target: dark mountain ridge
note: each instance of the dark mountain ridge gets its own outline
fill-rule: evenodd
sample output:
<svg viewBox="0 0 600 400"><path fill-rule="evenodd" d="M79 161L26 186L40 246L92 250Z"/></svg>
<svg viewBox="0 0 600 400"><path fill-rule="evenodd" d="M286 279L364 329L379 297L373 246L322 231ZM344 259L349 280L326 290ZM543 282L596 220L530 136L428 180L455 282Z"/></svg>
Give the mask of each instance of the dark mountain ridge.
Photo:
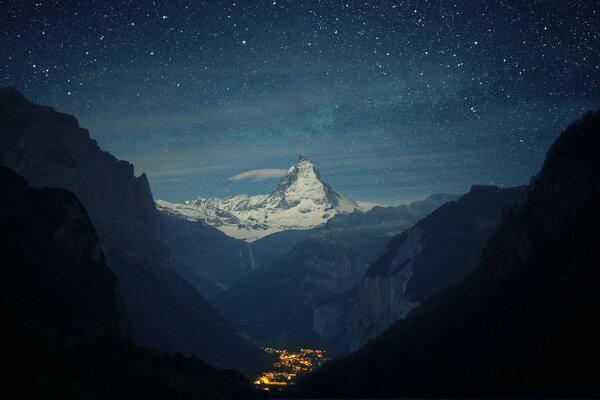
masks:
<svg viewBox="0 0 600 400"><path fill-rule="evenodd" d="M163 350L196 355L215 365L245 368L261 359L262 353L247 341L237 335L227 321L190 285L174 271L170 264L170 252L165 240L163 223L155 207L146 176L135 177L132 165L101 150L85 129L80 128L76 119L72 116L56 112L52 108L37 105L27 100L16 89L0 88L0 164L12 168L35 187L57 187L72 191L85 207L96 230L108 264L118 278L127 313L132 322L136 342Z"/></svg>
<svg viewBox="0 0 600 400"><path fill-rule="evenodd" d="M239 330L246 333L260 343L285 346L321 345L321 338L313 331L313 313L315 306L331 296L351 290L362 279L370 264L382 251L391 234L408 228L425 215L447 201L455 199L458 195L435 195L422 201L395 207L377 207L365 213L357 211L352 213L335 215L323 226L306 231L281 232L260 239L250 245L257 263L264 265L248 277L246 281L215 299L215 303ZM283 249L290 250L275 261L273 255ZM264 251L270 245L278 245L277 251ZM266 260L272 260L270 267Z"/></svg>
<svg viewBox="0 0 600 400"><path fill-rule="evenodd" d="M217 371L198 359L185 357L180 354L172 355L132 345L123 335L127 333L128 322L123 320L122 303L117 292L118 280L107 266L95 231L85 209L73 193L62 189L31 188L26 181L11 170L0 166L0 236L0 249L3 259L0 269L0 319L2 323L2 355L4 365L2 391L11 398L127 398L136 399L165 398L251 398L255 394L248 382L237 371Z"/></svg>
<svg viewBox="0 0 600 400"><path fill-rule="evenodd" d="M597 231L600 221L600 112L587 114L564 131L551 147L543 167L530 186L524 207L507 215L485 249L476 272L462 284L445 291L418 309L406 320L398 323L357 353L330 364L301 383L305 396L324 397L456 397L595 398L600 396L600 382L597 378L600 353L600 329L594 317L600 304L600 236Z"/></svg>
<svg viewBox="0 0 600 400"><path fill-rule="evenodd" d="M460 282L475 269L484 246L496 229L506 209L517 206L524 194L526 188L522 187L504 189L492 186L473 186L468 193L456 200L445 203L426 216L409 229L396 236L388 242L386 251L372 263L363 278L350 293L328 299L314 308L313 328L336 354L346 354L356 350L399 319L403 318L412 310L431 296L446 287Z"/></svg>
<svg viewBox="0 0 600 400"><path fill-rule="evenodd" d="M127 321L123 320L122 304L117 291L117 277L106 267L105 258L99 245L98 238L83 206L72 193L62 189L32 189L25 180L10 170L0 166L0 185L2 192L0 199L0 217L3 239L0 243L3 260L1 290L4 303L10 307L14 304L27 315L58 327L69 327L76 321L92 329L109 332L116 335L127 334Z"/></svg>

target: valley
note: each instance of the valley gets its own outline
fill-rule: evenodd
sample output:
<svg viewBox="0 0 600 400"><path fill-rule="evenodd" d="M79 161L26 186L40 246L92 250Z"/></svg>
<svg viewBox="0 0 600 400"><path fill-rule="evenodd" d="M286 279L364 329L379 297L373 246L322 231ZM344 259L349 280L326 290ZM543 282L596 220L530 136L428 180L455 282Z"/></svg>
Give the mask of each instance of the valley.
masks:
<svg viewBox="0 0 600 400"><path fill-rule="evenodd" d="M0 306L8 374L7 392L18 390L22 398L245 399L272 397L309 398L597 398L600 394L598 379L599 329L593 317L600 305L600 237L596 228L600 223L600 111L587 113L563 130L547 152L542 168L526 185L474 184L460 193L436 193L404 205L363 207L325 182L314 164L302 153L295 164L281 170L270 194L204 198L177 203L155 200L146 174L135 175L133 165L101 149L74 117L32 102L14 88L0 88L0 254Z"/></svg>

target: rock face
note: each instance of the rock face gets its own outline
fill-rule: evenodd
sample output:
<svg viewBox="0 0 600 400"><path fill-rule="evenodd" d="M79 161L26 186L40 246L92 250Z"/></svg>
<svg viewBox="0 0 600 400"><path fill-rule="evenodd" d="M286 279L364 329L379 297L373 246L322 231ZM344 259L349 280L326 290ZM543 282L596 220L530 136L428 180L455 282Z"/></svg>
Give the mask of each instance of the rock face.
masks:
<svg viewBox="0 0 600 400"><path fill-rule="evenodd" d="M190 220L201 220L235 238L251 242L274 233L289 230L309 229L322 225L338 213L347 213L360 208L357 204L322 181L316 168L305 155L300 155L298 163L291 167L271 194L254 196L240 195L219 199L207 199L201 198L181 204L174 204L161 200L157 200L157 206L161 211Z"/></svg>
<svg viewBox="0 0 600 400"><path fill-rule="evenodd" d="M321 227L306 232L311 234L304 236L296 236L297 242L286 255L272 265L259 269L246 283L234 288L215 302L229 319L242 331L260 341L285 345L306 345L320 343L320 339L313 331L313 311L315 307L329 297L354 289L363 277L369 266L383 250L391 234L407 229L426 214L447 201L455 199L457 195L436 195L424 201L397 207L376 207L365 213L358 211L348 214L338 214ZM251 248L258 247L255 251L259 264L263 258L269 258L260 248L264 242L284 247L290 243L284 238L280 241L274 241L288 232L282 232L259 240L250 244Z"/></svg>
<svg viewBox="0 0 600 400"><path fill-rule="evenodd" d="M239 329L260 342L282 345L305 345L314 344L316 338L311 328L312 314L312 307L330 295L351 289L368 267L359 252L341 246L333 242L316 239L307 239L299 243L272 268L258 271L249 283L234 289L229 295L225 296L217 304Z"/></svg>
<svg viewBox="0 0 600 400"><path fill-rule="evenodd" d="M72 193L61 189L35 189L29 186L25 180L9 169L0 166L0 185L2 192L0 199L0 230L3 238L0 245L3 260L1 270L0 288L2 299L25 315L65 329L71 327L75 321L92 329L109 332L115 335L126 334L128 328L117 291L117 279L107 266L95 232L84 207Z"/></svg>
<svg viewBox="0 0 600 400"><path fill-rule="evenodd" d="M161 213L165 224L167 241L172 251L172 264L178 273L210 301L217 296L233 287L238 285L250 276L258 266L258 261L254 257L250 244L228 236L215 228L200 221L191 221L173 216L167 213Z"/></svg>
<svg viewBox="0 0 600 400"><path fill-rule="evenodd" d="M550 148L543 167L530 186L525 203L519 210L509 213L486 246L476 271L463 283L436 296L361 350L322 369L304 382L304 397L362 397L387 398L406 397L543 398L600 397L597 362L600 355L600 328L595 318L600 302L600 237L598 230L600 217L600 112L588 114L565 130Z"/></svg>
<svg viewBox="0 0 600 400"><path fill-rule="evenodd" d="M229 236L200 220L190 220L178 217L166 212L160 212L165 225L167 241L172 252L172 258L171 262L176 271L212 303L224 297L229 297L231 289L235 292L237 287L244 284L258 274L260 269L269 268L279 261L300 241L310 236L313 230L297 230L278 232L250 243Z"/></svg>
<svg viewBox="0 0 600 400"><path fill-rule="evenodd" d="M169 250L165 242L163 224L154 204L146 176L134 177L132 165L103 151L90 138L87 130L80 128L75 117L56 112L51 108L33 104L13 89L0 89L0 164L10 167L28 180L32 186L65 188L75 193L86 209L97 232L109 266L117 275L125 305L133 324L135 339L139 343L170 351L196 355L218 366L242 366L259 355L258 351L236 335L228 323L183 279L171 267Z"/></svg>
<svg viewBox="0 0 600 400"><path fill-rule="evenodd" d="M135 346L121 336L127 333L128 322L123 320L122 304L117 292L117 278L107 266L95 231L85 209L73 193L63 189L33 188L21 177L8 168L0 167L0 225L2 262L0 266L0 288L3 362L11 367L3 371L3 392L16 394L21 398L181 398L253 398L252 388L239 373L232 371L223 372L215 370L198 359L175 356Z"/></svg>
<svg viewBox="0 0 600 400"><path fill-rule="evenodd" d="M353 291L327 300L315 308L313 328L338 354L345 354L356 350L397 321L405 317L411 310L437 292L464 279L476 266L484 245L496 229L505 210L517 204L524 193L524 188L501 189L494 187L474 186L471 191L456 201L446 203L421 220L411 228L390 241L386 252L371 266L362 280Z"/></svg>

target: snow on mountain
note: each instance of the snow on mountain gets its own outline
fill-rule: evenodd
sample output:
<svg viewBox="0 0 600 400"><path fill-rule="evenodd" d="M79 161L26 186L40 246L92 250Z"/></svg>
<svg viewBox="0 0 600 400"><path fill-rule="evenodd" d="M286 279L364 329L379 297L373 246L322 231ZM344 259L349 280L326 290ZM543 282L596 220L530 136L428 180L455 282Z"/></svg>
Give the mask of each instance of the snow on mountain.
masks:
<svg viewBox="0 0 600 400"><path fill-rule="evenodd" d="M163 212L190 220L200 220L215 227L230 236L250 242L279 231L309 229L322 225L338 213L347 213L362 209L353 201L322 181L316 168L305 155L300 155L297 164L291 167L270 195L237 195L224 198L203 198L178 204L174 204L161 200L156 201L157 208Z"/></svg>

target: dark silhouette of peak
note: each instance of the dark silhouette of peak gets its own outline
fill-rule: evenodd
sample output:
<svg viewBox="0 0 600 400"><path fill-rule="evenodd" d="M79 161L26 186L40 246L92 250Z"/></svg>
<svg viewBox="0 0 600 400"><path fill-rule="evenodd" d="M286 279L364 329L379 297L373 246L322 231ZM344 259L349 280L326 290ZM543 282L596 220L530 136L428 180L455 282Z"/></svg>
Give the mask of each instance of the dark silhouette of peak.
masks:
<svg viewBox="0 0 600 400"><path fill-rule="evenodd" d="M123 320L122 305L117 292L117 279L107 265L95 231L85 209L73 193L62 189L34 188L12 170L0 166L0 252L3 258L0 266L0 318L2 329L2 359L7 367L3 373L3 392L17 398L105 398L156 399L173 398L254 398L253 390L241 374L234 371L217 371L198 359L164 353L132 345L124 336L129 323Z"/></svg>
<svg viewBox="0 0 600 400"><path fill-rule="evenodd" d="M600 138L600 111L589 112L563 132L552 145L549 150L540 175L549 174L551 170L572 163L585 163L592 167L597 168L600 163L600 157L598 157L598 150Z"/></svg>
<svg viewBox="0 0 600 400"><path fill-rule="evenodd" d="M22 193L30 188L26 180L16 173L8 168L0 166L0 184L5 188L7 195L17 195Z"/></svg>
<svg viewBox="0 0 600 400"><path fill-rule="evenodd" d="M485 245L497 228L506 209L517 206L525 192L525 187L519 187L503 189L491 186L474 186L468 193L457 199L451 197L448 202L436 208L409 228L389 241L384 252L372 263L359 283L345 296L338 296L321 303L313 312L313 328L327 343L329 348L339 354L347 354L358 349L441 290L462 281L475 270ZM432 200L416 205L420 208Z"/></svg>
<svg viewBox="0 0 600 400"><path fill-rule="evenodd" d="M472 197L480 196L484 196L492 194L496 194L502 192L503 189L493 185L473 185L467 194Z"/></svg>
<svg viewBox="0 0 600 400"><path fill-rule="evenodd" d="M22 104L28 102L23 95L23 94L14 88L10 87L2 87L0 90L0 104L5 105L9 104L13 105Z"/></svg>
<svg viewBox="0 0 600 400"><path fill-rule="evenodd" d="M93 329L106 330L116 334L125 333L127 326L123 319L121 302L117 295L117 279L107 266L94 229L83 206L72 193L61 189L32 189L23 178L7 168L0 167L0 185L3 194L0 198L0 229L3 239L0 245L3 260L1 287L3 298L30 317L40 318L67 330L75 320Z"/></svg>
<svg viewBox="0 0 600 400"><path fill-rule="evenodd" d="M304 154L300 154L298 158L298 161L299 163L305 161L309 161L308 156L307 156Z"/></svg>
<svg viewBox="0 0 600 400"><path fill-rule="evenodd" d="M404 321L399 322L358 352L330 364L301 383L305 396L332 397L454 397L596 398L600 396L597 362L600 356L600 329L595 318L600 301L600 235L597 230L600 222L600 111L588 114L565 130L549 150L544 166L530 186L523 207L508 213L486 246L476 272L462 284L444 291L420 307Z"/></svg>
<svg viewBox="0 0 600 400"><path fill-rule="evenodd" d="M157 349L196 355L218 367L246 367L260 361L262 353L248 341L238 336L229 323L186 281L174 271L170 264L170 251L166 243L164 225L154 203L147 178L144 174L136 178L131 164L101 150L86 130L80 127L75 117L29 102L13 89L3 89L0 93L0 164L9 167L22 176L34 187L52 187L66 189L74 193L84 206L97 233L109 266L118 278L126 309L133 325L134 339L140 344L153 346Z"/></svg>
<svg viewBox="0 0 600 400"><path fill-rule="evenodd" d="M40 120L49 123L79 128L79 124L74 116L57 112L53 107L39 105L32 102L25 98L23 94L14 88L10 87L0 88L0 116L10 118L15 116L15 114L28 115L33 118L35 116Z"/></svg>
<svg viewBox="0 0 600 400"><path fill-rule="evenodd" d="M428 291L435 292L447 285L460 281L474 267L484 245L496 228L502 214L506 209L517 205L525 192L524 187L502 188L494 186L474 185L467 194L454 201L447 202L416 223L414 227L391 239L387 246L387 252L378 259L369 269L365 275L370 276L386 275L392 273L393 266L391 261L400 247L406 246L409 239L414 232L424 235L423 244L431 254L427 255L428 259L424 263L429 267L422 270L417 268L416 277L420 278L420 274L424 274L423 279L433 281L445 281L434 285ZM453 269L461 271L449 272L449 264L453 265ZM419 301L423 300L425 296L416 296ZM428 268L438 269L435 273Z"/></svg>

